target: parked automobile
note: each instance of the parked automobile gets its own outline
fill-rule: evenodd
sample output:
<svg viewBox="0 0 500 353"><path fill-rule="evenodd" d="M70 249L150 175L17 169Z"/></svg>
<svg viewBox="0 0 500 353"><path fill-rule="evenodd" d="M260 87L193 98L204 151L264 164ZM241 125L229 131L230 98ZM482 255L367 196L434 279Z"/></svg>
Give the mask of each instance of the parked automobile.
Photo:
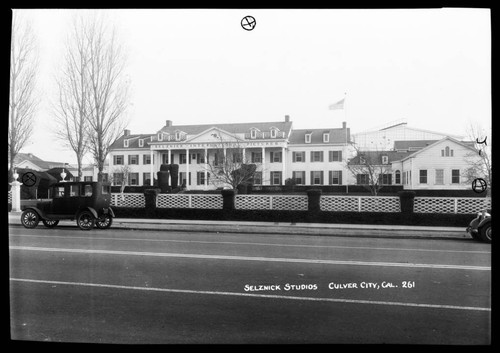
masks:
<svg viewBox="0 0 500 353"><path fill-rule="evenodd" d="M21 222L24 227L29 228L35 228L41 220L44 225L49 228L56 227L60 220L75 220L80 229L84 230L88 230L92 229L96 226L101 229L109 228L112 224L114 213L110 205L111 196L110 189L110 183L104 182L61 182L51 185L50 192L51 200L47 201L38 202L36 207L28 207L21 213Z"/></svg>
<svg viewBox="0 0 500 353"><path fill-rule="evenodd" d="M491 231L491 214L485 210L478 213L476 218L474 218L466 229L467 232L476 240L491 243L492 236Z"/></svg>

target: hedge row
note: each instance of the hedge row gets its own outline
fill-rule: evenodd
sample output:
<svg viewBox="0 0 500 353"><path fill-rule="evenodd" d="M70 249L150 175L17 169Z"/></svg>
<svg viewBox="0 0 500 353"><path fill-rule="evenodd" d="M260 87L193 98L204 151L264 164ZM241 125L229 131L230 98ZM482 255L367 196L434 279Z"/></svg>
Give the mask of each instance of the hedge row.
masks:
<svg viewBox="0 0 500 353"><path fill-rule="evenodd" d="M411 214L370 212L336 212L322 211L318 212L298 211L260 210L236 210L228 211L216 209L184 209L178 208L174 209L160 208L149 210L142 208L113 207L116 217L121 218L179 219L186 220L213 220L250 221L279 222L312 223L353 224L366 224L381 225L385 224L396 225L466 227L475 216L475 214L433 214L415 213Z"/></svg>

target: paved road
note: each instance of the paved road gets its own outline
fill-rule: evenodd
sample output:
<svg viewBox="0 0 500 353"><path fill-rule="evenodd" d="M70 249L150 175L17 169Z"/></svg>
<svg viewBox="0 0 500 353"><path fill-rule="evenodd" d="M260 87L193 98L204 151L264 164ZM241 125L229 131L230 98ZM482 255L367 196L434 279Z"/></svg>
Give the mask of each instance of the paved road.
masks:
<svg viewBox="0 0 500 353"><path fill-rule="evenodd" d="M62 227L50 230L42 227L32 230L10 227L11 331L13 339L74 342L131 343L386 343L409 344L489 344L491 339L491 246L468 239L398 239L226 233L114 230L84 232L72 227Z"/></svg>

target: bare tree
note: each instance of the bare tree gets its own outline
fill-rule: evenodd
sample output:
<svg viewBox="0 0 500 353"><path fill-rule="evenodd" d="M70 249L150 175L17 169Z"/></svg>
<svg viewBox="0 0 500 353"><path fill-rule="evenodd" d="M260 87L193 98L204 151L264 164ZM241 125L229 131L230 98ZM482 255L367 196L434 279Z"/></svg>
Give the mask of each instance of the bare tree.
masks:
<svg viewBox="0 0 500 353"><path fill-rule="evenodd" d="M9 161L9 170L13 172L14 161L17 155L24 146L33 133L34 115L39 102L36 92L36 75L38 63L36 52L35 37L31 27L27 22L22 23L16 12L13 12L12 23L11 50L10 75L9 127L8 137Z"/></svg>
<svg viewBox="0 0 500 353"><path fill-rule="evenodd" d="M469 167L464 170L463 174L465 183L472 183L477 178L482 178L488 183L488 195L491 191L492 179L491 142L491 136L480 125L471 122L467 127L467 138L474 143L474 148L476 152L470 152L465 155L464 159Z"/></svg>
<svg viewBox="0 0 500 353"><path fill-rule="evenodd" d="M129 176L131 172L131 169L129 165L124 165L119 168L117 168L113 169L113 173L111 175L110 180L113 184L117 184L120 185L120 191L122 200L124 200L124 190L125 188L128 184Z"/></svg>
<svg viewBox="0 0 500 353"><path fill-rule="evenodd" d="M360 151L358 147L353 143L352 145L356 152L356 156L346 162L346 167L357 180L358 184L363 185L366 189L370 191L372 195L376 196L385 184L383 182L384 175L391 173L391 166L388 162L385 165L382 159L383 151Z"/></svg>
<svg viewBox="0 0 500 353"><path fill-rule="evenodd" d="M66 45L66 51L62 68L61 73L56 79L59 92L57 100L54 105L54 110L56 118L56 128L55 135L59 139L76 154L78 169L78 180L82 180L82 165L83 159L89 148L89 138L88 133L90 109L89 106L89 76L88 72L89 56L89 44L85 37L83 22L83 18L80 16L74 18L72 31L70 33Z"/></svg>
<svg viewBox="0 0 500 353"><path fill-rule="evenodd" d="M106 26L104 17L98 15L85 21L82 25L88 51L88 59L87 68L89 89L88 93L89 113L89 124L88 133L90 144L90 149L98 169L98 181L102 180L105 161L108 154L110 145L119 137L126 125L124 121L124 115L128 102L128 85L124 77L125 60L114 29Z"/></svg>
<svg viewBox="0 0 500 353"><path fill-rule="evenodd" d="M212 135L221 141L216 145L216 151L213 159L207 161L207 170L210 174L211 178L210 182L214 185L225 185L229 186L233 189L237 189L238 186L252 183L258 165L248 163L244 154L244 150L238 140L230 141L226 141L222 139L223 138L215 133Z"/></svg>

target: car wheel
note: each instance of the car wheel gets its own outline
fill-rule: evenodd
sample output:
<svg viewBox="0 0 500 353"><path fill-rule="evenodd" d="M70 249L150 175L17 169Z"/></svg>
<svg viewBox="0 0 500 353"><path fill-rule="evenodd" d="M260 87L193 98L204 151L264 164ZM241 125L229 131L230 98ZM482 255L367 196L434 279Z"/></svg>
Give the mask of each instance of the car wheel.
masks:
<svg viewBox="0 0 500 353"><path fill-rule="evenodd" d="M491 230L491 223L484 226L482 227L480 231L480 236L482 241L489 243L491 243L492 239Z"/></svg>
<svg viewBox="0 0 500 353"><path fill-rule="evenodd" d="M52 228L57 226L59 222L59 220L50 220L42 219L42 223L48 228Z"/></svg>
<svg viewBox="0 0 500 353"><path fill-rule="evenodd" d="M34 228L38 225L40 218L36 212L32 210L26 210L22 213L21 217L21 221L22 225L26 228Z"/></svg>
<svg viewBox="0 0 500 353"><path fill-rule="evenodd" d="M77 224L81 230L89 230L93 229L96 220L92 213L88 211L83 211L78 215L77 220Z"/></svg>
<svg viewBox="0 0 500 353"><path fill-rule="evenodd" d="M105 229L109 228L112 224L113 220L112 216L109 214L104 214L102 217L96 220L96 227L100 229Z"/></svg>

